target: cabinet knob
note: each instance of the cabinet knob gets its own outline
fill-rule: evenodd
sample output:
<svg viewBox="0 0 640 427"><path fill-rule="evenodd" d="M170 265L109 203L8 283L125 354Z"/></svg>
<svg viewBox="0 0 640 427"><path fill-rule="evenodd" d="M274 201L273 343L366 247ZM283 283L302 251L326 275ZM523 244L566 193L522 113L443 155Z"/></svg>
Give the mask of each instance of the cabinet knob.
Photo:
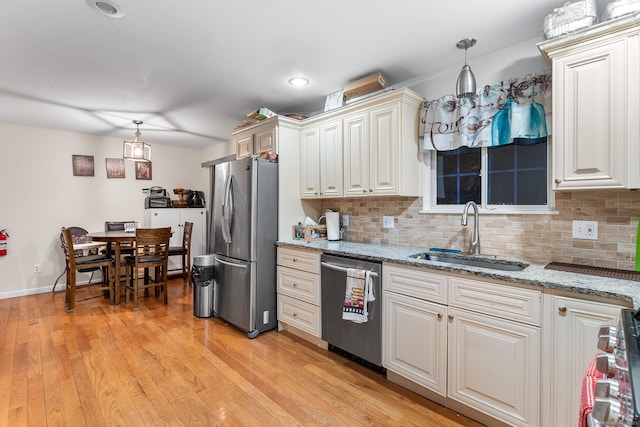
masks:
<svg viewBox="0 0 640 427"><path fill-rule="evenodd" d="M292 285L293 287L297 287L297 282L293 282Z"/></svg>
<svg viewBox="0 0 640 427"><path fill-rule="evenodd" d="M298 259L295 257L293 257L292 260L294 262L296 262Z"/></svg>
<svg viewBox="0 0 640 427"><path fill-rule="evenodd" d="M567 309L567 307L565 306L560 306L558 309L559 313L566 313Z"/></svg>
<svg viewBox="0 0 640 427"><path fill-rule="evenodd" d="M298 315L296 314L298 313L294 312L292 313L293 317L296 317Z"/></svg>
<svg viewBox="0 0 640 427"><path fill-rule="evenodd" d="M449 314L448 317L449 320L453 320L454 318L455 317L451 314Z"/></svg>
<svg viewBox="0 0 640 427"><path fill-rule="evenodd" d="M561 180L556 178L554 181L556 185L559 185L561 182Z"/></svg>
<svg viewBox="0 0 640 427"><path fill-rule="evenodd" d="M443 318L443 314L442 313L438 313L437 315L438 319L442 319Z"/></svg>

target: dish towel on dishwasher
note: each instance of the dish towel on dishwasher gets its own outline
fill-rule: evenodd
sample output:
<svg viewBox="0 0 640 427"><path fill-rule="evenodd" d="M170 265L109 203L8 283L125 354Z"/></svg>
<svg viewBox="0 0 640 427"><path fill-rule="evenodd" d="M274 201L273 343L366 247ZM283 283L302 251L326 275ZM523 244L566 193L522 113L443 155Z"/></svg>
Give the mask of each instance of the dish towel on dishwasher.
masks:
<svg viewBox="0 0 640 427"><path fill-rule="evenodd" d="M347 268L347 274L345 296L345 300L343 308L342 319L352 321L356 323L363 323L368 321L368 303L375 300L370 271L351 268Z"/></svg>

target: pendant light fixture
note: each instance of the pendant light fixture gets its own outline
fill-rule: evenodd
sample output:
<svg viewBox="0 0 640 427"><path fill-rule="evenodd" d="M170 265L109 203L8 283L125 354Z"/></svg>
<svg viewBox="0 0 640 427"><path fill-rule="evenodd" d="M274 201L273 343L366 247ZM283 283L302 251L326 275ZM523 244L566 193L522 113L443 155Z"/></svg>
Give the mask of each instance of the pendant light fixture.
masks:
<svg viewBox="0 0 640 427"><path fill-rule="evenodd" d="M141 139L141 133L139 127L144 122L137 120L131 121L136 125L137 129L135 133L135 137L133 141L124 140L123 145L123 158L126 159L144 162L151 162L151 146L143 141Z"/></svg>
<svg viewBox="0 0 640 427"><path fill-rule="evenodd" d="M456 45L457 49L465 49L465 62L458 77L456 87L456 95L458 98L471 97L476 94L476 82L475 77L470 67L467 63L467 49L475 45L476 43L476 39L471 38L467 38L459 41Z"/></svg>

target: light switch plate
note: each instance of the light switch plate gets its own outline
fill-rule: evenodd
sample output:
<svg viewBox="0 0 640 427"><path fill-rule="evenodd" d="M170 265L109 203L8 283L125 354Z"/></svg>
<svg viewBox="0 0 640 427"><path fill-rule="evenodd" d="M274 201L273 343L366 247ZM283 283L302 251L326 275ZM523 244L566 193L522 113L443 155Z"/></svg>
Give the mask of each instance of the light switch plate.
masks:
<svg viewBox="0 0 640 427"><path fill-rule="evenodd" d="M394 228L394 217L392 216L383 216L383 228L387 228L392 229Z"/></svg>
<svg viewBox="0 0 640 427"><path fill-rule="evenodd" d="M579 239L594 240L598 239L598 221L582 221L574 220L572 223L572 238Z"/></svg>
<svg viewBox="0 0 640 427"><path fill-rule="evenodd" d="M342 225L345 227L349 226L349 215L343 215L342 218Z"/></svg>

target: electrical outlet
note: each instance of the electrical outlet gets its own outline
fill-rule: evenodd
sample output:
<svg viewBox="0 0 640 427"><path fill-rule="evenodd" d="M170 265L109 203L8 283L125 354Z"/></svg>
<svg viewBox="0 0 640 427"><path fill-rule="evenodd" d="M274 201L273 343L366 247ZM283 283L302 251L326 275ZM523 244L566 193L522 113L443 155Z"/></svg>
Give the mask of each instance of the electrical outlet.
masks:
<svg viewBox="0 0 640 427"><path fill-rule="evenodd" d="M394 228L394 217L392 216L383 216L383 228L387 228L392 229Z"/></svg>
<svg viewBox="0 0 640 427"><path fill-rule="evenodd" d="M349 226L349 215L343 215L342 218L342 225L345 227Z"/></svg>
<svg viewBox="0 0 640 427"><path fill-rule="evenodd" d="M33 271L36 273L40 273L41 271L40 266L39 264L35 264L33 268Z"/></svg>
<svg viewBox="0 0 640 427"><path fill-rule="evenodd" d="M580 221L574 220L572 223L572 238L578 239L597 240L598 238L598 221Z"/></svg>

